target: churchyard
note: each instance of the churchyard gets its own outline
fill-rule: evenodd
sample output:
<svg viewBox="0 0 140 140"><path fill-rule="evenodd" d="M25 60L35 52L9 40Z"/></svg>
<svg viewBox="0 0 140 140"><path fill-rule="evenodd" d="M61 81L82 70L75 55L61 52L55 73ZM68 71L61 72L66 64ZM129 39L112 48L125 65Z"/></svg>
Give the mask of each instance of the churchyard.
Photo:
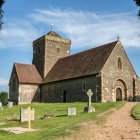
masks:
<svg viewBox="0 0 140 140"><path fill-rule="evenodd" d="M81 124L83 122L94 120L98 120L98 123L104 123L105 119L106 118L99 118L98 115L110 109L123 107L122 106L126 103L124 102L104 103L92 103L92 106L96 107L95 108L96 112L92 112L90 113L84 112L84 108L87 106L87 102L77 102L73 103L34 103L30 104L13 106L12 108L4 107L3 108L0 112L0 140L4 139L9 140L19 140L17 139L24 140L51 140L59 137L62 136L68 135L77 131L80 130ZM37 131L32 131L19 134L16 134L2 130L4 128L20 127L21 128L28 128L28 123L26 122L21 122L19 121L20 117L20 108L25 108L29 107L34 108L35 114L35 120L31 122L31 128ZM68 107L71 107L76 108L76 114L77 115L67 116L67 111ZM17 119L13 120L8 119L10 120L7 119L13 116Z"/></svg>
<svg viewBox="0 0 140 140"><path fill-rule="evenodd" d="M132 110L131 114L135 120L140 120L140 103L139 103L137 104L136 104Z"/></svg>

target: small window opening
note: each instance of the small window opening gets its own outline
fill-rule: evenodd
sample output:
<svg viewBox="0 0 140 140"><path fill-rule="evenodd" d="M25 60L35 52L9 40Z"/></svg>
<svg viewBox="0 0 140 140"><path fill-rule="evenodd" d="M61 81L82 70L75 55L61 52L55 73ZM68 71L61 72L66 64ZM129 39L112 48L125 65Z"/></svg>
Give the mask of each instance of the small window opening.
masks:
<svg viewBox="0 0 140 140"><path fill-rule="evenodd" d="M38 47L38 53L40 53L40 47Z"/></svg>
<svg viewBox="0 0 140 140"><path fill-rule="evenodd" d="M84 80L83 85L83 90L86 91L86 82Z"/></svg>
<svg viewBox="0 0 140 140"><path fill-rule="evenodd" d="M56 46L56 49L59 54L60 51L60 47L58 46Z"/></svg>
<svg viewBox="0 0 140 140"><path fill-rule="evenodd" d="M33 54L35 54L35 50L34 49Z"/></svg>
<svg viewBox="0 0 140 140"><path fill-rule="evenodd" d="M63 94L63 103L67 102L66 101L67 95L66 96L66 91L64 89Z"/></svg>
<svg viewBox="0 0 140 140"><path fill-rule="evenodd" d="M121 69L122 69L122 62L121 58L118 58L118 68Z"/></svg>

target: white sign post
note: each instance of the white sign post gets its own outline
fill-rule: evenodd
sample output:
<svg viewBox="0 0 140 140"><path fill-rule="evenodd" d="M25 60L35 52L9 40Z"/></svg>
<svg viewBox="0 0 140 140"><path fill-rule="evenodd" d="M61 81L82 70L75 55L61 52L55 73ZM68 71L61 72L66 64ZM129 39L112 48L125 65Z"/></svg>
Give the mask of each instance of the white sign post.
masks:
<svg viewBox="0 0 140 140"><path fill-rule="evenodd" d="M31 109L29 105L28 110L28 131L32 130L31 129Z"/></svg>
<svg viewBox="0 0 140 140"><path fill-rule="evenodd" d="M30 106L26 109L28 110L23 112L26 113L28 116L28 131L32 130L31 129L31 110Z"/></svg>

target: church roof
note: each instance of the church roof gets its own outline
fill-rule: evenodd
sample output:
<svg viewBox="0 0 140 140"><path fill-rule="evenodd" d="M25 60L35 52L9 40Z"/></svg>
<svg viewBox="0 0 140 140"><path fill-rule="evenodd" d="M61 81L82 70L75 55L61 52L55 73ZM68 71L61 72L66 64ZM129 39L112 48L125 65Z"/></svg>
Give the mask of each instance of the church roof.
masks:
<svg viewBox="0 0 140 140"><path fill-rule="evenodd" d="M25 83L28 84L26 83L33 84L40 84L42 81L42 79L40 75L35 66L36 65L24 64L15 63L15 67L20 84L21 83Z"/></svg>
<svg viewBox="0 0 140 140"><path fill-rule="evenodd" d="M59 42L67 44L71 44L71 40L69 39L63 38L54 31L50 31L49 33L33 41L33 44L38 43L37 42L45 39L46 40L57 42ZM33 45L33 46L34 46L35 45Z"/></svg>
<svg viewBox="0 0 140 140"><path fill-rule="evenodd" d="M47 35L58 37L60 37L60 38L62 37L55 32L54 31L50 31Z"/></svg>
<svg viewBox="0 0 140 140"><path fill-rule="evenodd" d="M109 57L112 51L116 45L118 41L115 41L101 46L84 51L70 56L59 59L52 68L47 75L43 81L43 83L46 83L58 81L67 79L80 77L90 75L99 73L103 67L105 63Z"/></svg>

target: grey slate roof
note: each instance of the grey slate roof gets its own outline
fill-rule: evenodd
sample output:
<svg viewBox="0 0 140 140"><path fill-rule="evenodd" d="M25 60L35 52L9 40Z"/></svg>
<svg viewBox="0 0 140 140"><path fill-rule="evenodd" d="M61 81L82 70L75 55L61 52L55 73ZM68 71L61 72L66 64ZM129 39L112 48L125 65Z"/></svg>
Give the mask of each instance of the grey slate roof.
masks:
<svg viewBox="0 0 140 140"><path fill-rule="evenodd" d="M48 83L62 80L66 80L67 79L80 77L90 75L96 74L100 72L103 67L105 63L109 57L112 51L116 45L118 41L114 41L114 42L109 43L101 46L84 51L70 56L59 59L52 68L47 75L43 81L43 83Z"/></svg>

